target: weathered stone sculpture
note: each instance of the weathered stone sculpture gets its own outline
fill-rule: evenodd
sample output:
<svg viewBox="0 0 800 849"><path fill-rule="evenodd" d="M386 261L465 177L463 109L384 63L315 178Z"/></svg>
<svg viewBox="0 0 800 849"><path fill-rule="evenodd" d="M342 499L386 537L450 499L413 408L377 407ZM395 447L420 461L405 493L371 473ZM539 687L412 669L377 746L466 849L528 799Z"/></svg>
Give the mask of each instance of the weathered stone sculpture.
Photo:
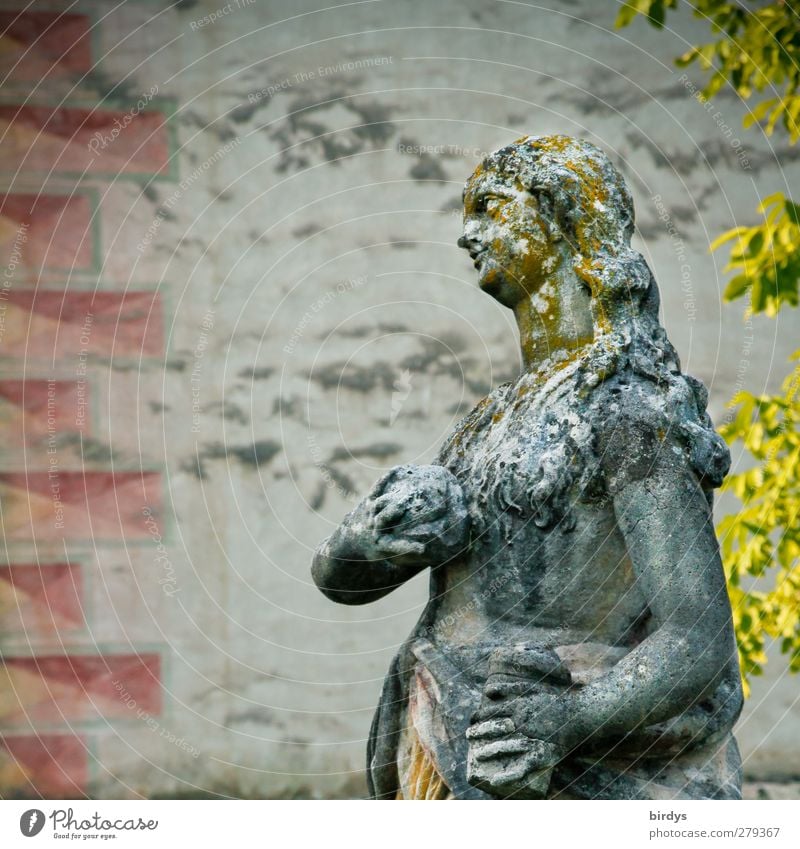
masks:
<svg viewBox="0 0 800 849"><path fill-rule="evenodd" d="M599 148L583 141L556 136L523 138L486 158L469 180L464 191L464 233L459 242L473 258L482 289L515 312L525 368L520 378L493 391L457 426L432 466L399 466L384 477L316 552L312 571L318 587L335 602L360 605L380 598L425 568L431 568L430 602L390 668L371 732L367 765L374 798L639 798L740 798L740 759L731 729L741 710L742 694L728 598L711 517L711 493L728 470L729 454L706 414L707 394L699 381L681 373L678 358L658 321L658 289L644 258L630 246L634 205L622 178Z"/></svg>

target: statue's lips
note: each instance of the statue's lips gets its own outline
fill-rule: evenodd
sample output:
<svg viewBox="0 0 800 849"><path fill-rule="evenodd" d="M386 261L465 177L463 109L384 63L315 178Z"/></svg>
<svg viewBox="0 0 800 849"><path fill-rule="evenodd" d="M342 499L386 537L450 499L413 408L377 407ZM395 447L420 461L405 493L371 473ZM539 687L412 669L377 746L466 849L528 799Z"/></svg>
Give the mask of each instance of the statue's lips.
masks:
<svg viewBox="0 0 800 849"><path fill-rule="evenodd" d="M473 261L474 268L478 269L483 261L484 256L486 252L486 247L478 251L470 251L470 256Z"/></svg>

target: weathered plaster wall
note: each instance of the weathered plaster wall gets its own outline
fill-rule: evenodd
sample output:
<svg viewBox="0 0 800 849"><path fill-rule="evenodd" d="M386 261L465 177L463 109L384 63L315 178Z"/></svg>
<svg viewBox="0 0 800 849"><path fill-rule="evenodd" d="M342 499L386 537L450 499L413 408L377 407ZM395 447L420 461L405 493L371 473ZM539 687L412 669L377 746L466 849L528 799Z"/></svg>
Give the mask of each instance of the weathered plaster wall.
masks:
<svg viewBox="0 0 800 849"><path fill-rule="evenodd" d="M455 422L490 388L519 370L516 331L509 314L477 290L469 258L457 246L461 185L483 154L525 133L581 135L606 148L624 172L636 196L640 246L661 286L664 322L687 370L706 381L716 422L737 387L776 389L797 336L796 316L743 323L743 305L721 307L724 256L710 256L708 242L733 223L752 222L758 198L797 183L799 155L778 132L771 140L739 129L744 106L722 93L708 111L692 97L697 71L682 79L670 59L707 34L701 23L676 15L662 34L643 23L615 32L616 2L374 1L336 7L307 2L185 0L177 2L78 3L91 18L92 71L11 76L18 103L88 103L101 110L113 94L128 112L156 85L149 109L160 109L169 129L152 165L139 165L147 133L128 125L96 151L79 180L92 134L70 137L77 167L53 166L53 143L34 161L3 165L4 188L12 192L88 193L95 205L97 265L41 272L47 262L33 256L17 271L18 291L30 291L45 278L53 290L157 291L158 339L89 355L90 430L59 444L61 468L96 470L101 482L89 529L54 529L50 504L24 518L7 554L9 563L73 562L81 566L83 601L70 630L34 619L40 592L20 624L15 601L6 603L2 647L6 656L150 654L158 663L129 676L100 668L61 693L46 673L21 669L13 692L44 707L38 712L12 711L2 722L12 767L24 763L40 789L55 788L46 754L12 757L44 734L78 740L67 776L76 793L360 796L366 733L384 672L421 608L427 590L423 576L378 603L361 609L333 606L310 584L310 552L382 471L399 462L428 462ZM798 776L798 684L775 658L765 679L757 683L738 732L749 776L768 780ZM77 341L59 356L31 360L26 345L0 350L9 377L75 382L82 349ZM36 413L27 413L9 469L48 468L46 429L31 442ZM144 470L153 476L123 493L115 474ZM67 247L85 237L88 225L74 222L62 240ZM65 715L49 708L45 687L71 708ZM69 421L76 417L68 386L61 395ZM143 306L132 324L157 320ZM14 793L31 787L15 773Z"/></svg>

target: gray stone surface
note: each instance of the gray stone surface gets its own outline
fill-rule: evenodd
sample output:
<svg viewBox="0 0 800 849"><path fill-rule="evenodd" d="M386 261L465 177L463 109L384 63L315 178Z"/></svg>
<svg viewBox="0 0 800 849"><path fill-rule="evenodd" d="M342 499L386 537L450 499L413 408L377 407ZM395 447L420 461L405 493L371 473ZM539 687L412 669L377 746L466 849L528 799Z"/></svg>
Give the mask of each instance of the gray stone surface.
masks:
<svg viewBox="0 0 800 849"><path fill-rule="evenodd" d="M361 605L378 599L430 567L430 601L392 664L374 722L367 756L371 791L375 798L417 798L424 795L400 765L408 734L454 798L741 798L740 756L731 732L743 704L730 607L711 514L712 494L729 468L729 452L706 414L707 394L702 384L681 372L677 355L658 320L659 290L643 257L629 246L634 227L633 201L621 176L597 146L563 136L525 137L484 159L465 186L463 247L470 252L482 290L512 311L519 327L524 372L488 395L457 425L432 466L400 466L384 476L316 552L313 568L315 583L335 602Z"/></svg>

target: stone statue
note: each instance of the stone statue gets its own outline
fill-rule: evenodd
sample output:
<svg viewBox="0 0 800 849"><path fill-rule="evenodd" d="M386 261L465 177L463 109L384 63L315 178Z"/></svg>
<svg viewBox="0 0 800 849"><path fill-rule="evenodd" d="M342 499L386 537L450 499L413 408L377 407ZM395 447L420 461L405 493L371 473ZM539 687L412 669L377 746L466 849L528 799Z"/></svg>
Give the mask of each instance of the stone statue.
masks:
<svg viewBox="0 0 800 849"><path fill-rule="evenodd" d="M729 602L711 515L712 492L729 468L729 452L706 415L707 393L700 382L681 372L677 355L658 320L659 294L645 259L629 245L635 224L632 198L620 174L601 150L583 140L555 136L523 138L485 158L465 186L463 247L469 251L484 291L515 312L525 370L516 382L497 387L457 426L432 465L392 468L318 549L313 561L313 579L327 597L342 604L363 604L379 599L422 570L430 567L430 601L390 668L369 738L368 769L371 796L382 799L602 798L623 799L740 798L740 756L731 730L742 708L742 691Z"/></svg>

